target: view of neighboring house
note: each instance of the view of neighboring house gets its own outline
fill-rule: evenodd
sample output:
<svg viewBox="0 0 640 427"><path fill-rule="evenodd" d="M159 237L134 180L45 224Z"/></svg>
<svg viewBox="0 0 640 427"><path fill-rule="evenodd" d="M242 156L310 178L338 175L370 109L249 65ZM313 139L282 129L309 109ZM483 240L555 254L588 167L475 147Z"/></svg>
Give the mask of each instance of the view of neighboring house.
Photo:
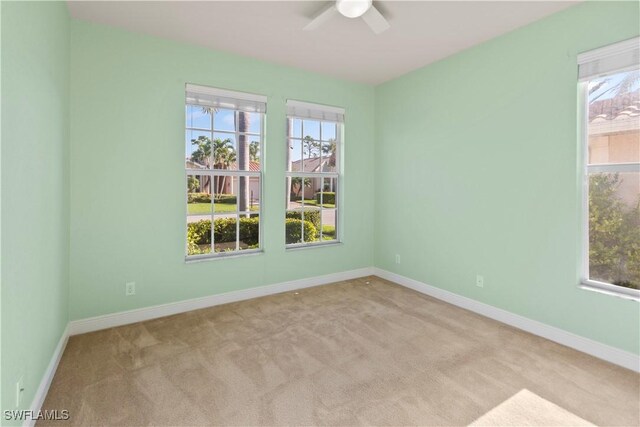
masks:
<svg viewBox="0 0 640 427"><path fill-rule="evenodd" d="M229 177L225 179L219 177L214 179L214 194L232 194L237 195L238 187L238 179ZM258 177L249 177L249 198L251 203L258 204L260 199L260 183ZM197 190L192 187L191 192L198 193L205 193L212 194L211 181L208 176L202 176L198 180ZM186 158L185 163L187 169L200 170L210 170L206 166L196 162L189 158ZM253 172L260 172L260 163L255 161L250 161L249 170ZM237 165L235 162L230 164L228 170L237 170ZM217 179L220 179L219 184Z"/></svg>
<svg viewBox="0 0 640 427"><path fill-rule="evenodd" d="M631 92L620 93L610 98L594 101L589 106L589 122L588 126L589 138L589 164L627 163L631 159L640 159L640 89ZM622 179L617 193L621 200L630 206L635 206L638 202L638 191L640 187L640 178L636 172L625 173L620 174Z"/></svg>
<svg viewBox="0 0 640 427"><path fill-rule="evenodd" d="M314 157L298 160L291 162L291 172L335 172L335 153L330 156ZM292 192L296 195L304 196L305 199L310 199L315 197L315 193L322 190L331 192L335 191L333 178L329 183L325 182L325 187L323 189L322 178L309 178L309 183L304 186L304 191L302 192L296 185L292 184Z"/></svg>

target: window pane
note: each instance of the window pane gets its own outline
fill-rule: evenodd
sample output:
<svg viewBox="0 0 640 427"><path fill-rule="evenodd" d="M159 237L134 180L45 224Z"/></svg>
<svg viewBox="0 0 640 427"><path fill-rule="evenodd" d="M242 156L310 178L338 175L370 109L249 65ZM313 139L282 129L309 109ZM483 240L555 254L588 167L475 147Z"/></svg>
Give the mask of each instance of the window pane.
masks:
<svg viewBox="0 0 640 427"><path fill-rule="evenodd" d="M255 134L261 134L261 126L262 114L258 113L253 113L243 112L245 113L240 113L241 117L243 114L245 118L245 124L244 128L240 128L239 131L244 132Z"/></svg>
<svg viewBox="0 0 640 427"><path fill-rule="evenodd" d="M202 129L211 130L211 115L207 109L200 106L194 105L187 105L186 110L186 128L195 128Z"/></svg>
<svg viewBox="0 0 640 427"><path fill-rule="evenodd" d="M313 207L306 207L287 211L286 216L285 239L287 244L299 243L306 242L304 243L317 242L319 239L319 231L321 227L321 212L319 208Z"/></svg>
<svg viewBox="0 0 640 427"><path fill-rule="evenodd" d="M327 142L322 142L322 165L321 172L336 172L337 158L337 145L335 141L331 141Z"/></svg>
<svg viewBox="0 0 640 427"><path fill-rule="evenodd" d="M286 244L294 244L302 242L303 225L300 212L294 211L287 211L285 221L285 240Z"/></svg>
<svg viewBox="0 0 640 427"><path fill-rule="evenodd" d="M325 241L337 240L336 215L337 211L334 209L322 209L322 240Z"/></svg>
<svg viewBox="0 0 640 427"><path fill-rule="evenodd" d="M302 171L302 161L301 163L302 155L302 144L301 140L295 139L290 139L288 142L288 160L287 171L294 172L298 172Z"/></svg>
<svg viewBox="0 0 640 427"><path fill-rule="evenodd" d="M243 211L255 212L259 211L260 207L261 199L261 185L260 178L256 176L248 176L246 177L240 177L240 189L242 189L244 184L246 187L246 202L243 210L242 197L240 199L240 210Z"/></svg>
<svg viewBox="0 0 640 427"><path fill-rule="evenodd" d="M217 132L213 134L214 139L212 143L213 159L213 168L220 170L237 170L237 147L235 134L223 133Z"/></svg>
<svg viewBox="0 0 640 427"><path fill-rule="evenodd" d="M261 170L260 168L261 164L261 157L260 136L248 136L249 148L249 154L250 166L249 170L257 172Z"/></svg>
<svg viewBox="0 0 640 427"><path fill-rule="evenodd" d="M187 130L185 137L186 151L185 164L185 168L190 169L209 169L211 164L211 133L207 131L201 131Z"/></svg>
<svg viewBox="0 0 640 427"><path fill-rule="evenodd" d="M206 175L187 175L187 214L189 217L189 222L199 221L198 220L210 218L212 211L211 191L212 187L211 177Z"/></svg>
<svg viewBox="0 0 640 427"><path fill-rule="evenodd" d="M322 178L322 191L316 193L316 199L317 203L322 205L322 207L327 208L335 208L337 205L336 201L337 195L336 191L337 185L337 178Z"/></svg>
<svg viewBox="0 0 640 427"><path fill-rule="evenodd" d="M213 200L214 204L214 209L216 214L227 214L233 216L235 216L237 212L237 205L239 190L239 177L218 175L213 178L214 198Z"/></svg>
<svg viewBox="0 0 640 427"><path fill-rule="evenodd" d="M636 289L640 289L640 172L622 172L620 173L593 173L589 175L589 275L590 279Z"/></svg>
<svg viewBox="0 0 640 427"><path fill-rule="evenodd" d="M236 131L235 114L235 110L219 109L214 113L214 129L217 130L234 132Z"/></svg>
<svg viewBox="0 0 640 427"><path fill-rule="evenodd" d="M302 137L302 120L300 119L288 119L291 120L291 130L290 128L291 135L289 135L289 136L301 139Z"/></svg>
<svg viewBox="0 0 640 427"><path fill-rule="evenodd" d="M289 208L303 207L305 200L313 200L314 196L313 187L312 187L314 179L306 177L292 177L288 178L289 186Z"/></svg>
<svg viewBox="0 0 640 427"><path fill-rule="evenodd" d="M245 134L240 134L238 137L237 151L236 156L236 162L232 165L231 169L235 170L250 171L259 171L260 167L259 158L255 157L255 156L259 155L259 137Z"/></svg>
<svg viewBox="0 0 640 427"><path fill-rule="evenodd" d="M302 141L303 157L302 166L302 170L306 172L321 172L320 163L320 159L321 145L319 140L306 136Z"/></svg>
<svg viewBox="0 0 640 427"><path fill-rule="evenodd" d="M239 250L255 249L259 247L260 225L259 220L259 216L256 212L251 214L245 214L240 216L239 228Z"/></svg>
<svg viewBox="0 0 640 427"><path fill-rule="evenodd" d="M195 221L188 221L187 226L187 255L198 255L211 253L211 216L207 219L203 219Z"/></svg>
<svg viewBox="0 0 640 427"><path fill-rule="evenodd" d="M303 133L304 137L308 136L316 140L320 140L320 122L315 120L303 120Z"/></svg>
<svg viewBox="0 0 640 427"><path fill-rule="evenodd" d="M259 210L260 196L260 178L256 176L237 176L232 179L234 195L238 205L238 211L243 212L256 212Z"/></svg>
<svg viewBox="0 0 640 427"><path fill-rule="evenodd" d="M599 164L640 162L640 71L635 70L613 74L599 79L590 81L588 86L589 110L588 124L589 144L589 164Z"/></svg>
<svg viewBox="0 0 640 427"><path fill-rule="evenodd" d="M325 141L336 140L336 123L330 122L322 122L322 140Z"/></svg>
<svg viewBox="0 0 640 427"><path fill-rule="evenodd" d="M215 215L214 240L214 249L215 253L236 251L237 235L237 215Z"/></svg>

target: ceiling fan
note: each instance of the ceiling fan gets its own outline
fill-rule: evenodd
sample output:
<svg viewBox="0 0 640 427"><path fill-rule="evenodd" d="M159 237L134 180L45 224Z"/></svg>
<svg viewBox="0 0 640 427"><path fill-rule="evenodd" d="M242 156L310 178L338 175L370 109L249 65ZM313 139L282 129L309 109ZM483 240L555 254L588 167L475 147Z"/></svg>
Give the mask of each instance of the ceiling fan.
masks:
<svg viewBox="0 0 640 427"><path fill-rule="evenodd" d="M367 24L375 34L379 34L390 28L390 25L383 15L373 5L371 0L336 0L320 11L304 28L304 30L314 30L327 21L337 13L339 13L348 18L356 18L361 17Z"/></svg>

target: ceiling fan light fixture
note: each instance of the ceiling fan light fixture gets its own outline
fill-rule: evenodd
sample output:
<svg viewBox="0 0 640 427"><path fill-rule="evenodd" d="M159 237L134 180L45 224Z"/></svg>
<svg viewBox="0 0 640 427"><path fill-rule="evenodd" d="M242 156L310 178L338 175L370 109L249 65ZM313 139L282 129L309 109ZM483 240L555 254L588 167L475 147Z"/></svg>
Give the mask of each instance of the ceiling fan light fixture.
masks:
<svg viewBox="0 0 640 427"><path fill-rule="evenodd" d="M356 18L361 16L368 11L372 4L372 0L336 0L336 6L337 10L344 16L350 18Z"/></svg>

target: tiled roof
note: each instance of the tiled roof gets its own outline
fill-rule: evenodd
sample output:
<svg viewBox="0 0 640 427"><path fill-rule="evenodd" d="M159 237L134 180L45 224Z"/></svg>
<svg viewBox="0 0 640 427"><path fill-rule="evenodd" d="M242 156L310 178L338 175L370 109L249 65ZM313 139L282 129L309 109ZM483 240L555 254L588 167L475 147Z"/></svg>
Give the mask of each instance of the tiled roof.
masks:
<svg viewBox="0 0 640 427"><path fill-rule="evenodd" d="M199 169L208 170L207 166L200 164L189 159L186 159L186 163L188 168L193 169ZM260 172L260 162L250 161L249 171L256 172ZM229 165L231 166L227 170L238 170L235 162Z"/></svg>
<svg viewBox="0 0 640 427"><path fill-rule="evenodd" d="M307 159L294 161L291 164L291 172L299 172L303 170L302 167L304 161L304 172L318 172L320 165L320 157L315 157Z"/></svg>
<svg viewBox="0 0 640 427"><path fill-rule="evenodd" d="M250 160L249 171L255 172L259 172L260 170L260 164L259 162L251 161ZM230 169L232 170L236 170L236 164L235 162L230 165Z"/></svg>
<svg viewBox="0 0 640 427"><path fill-rule="evenodd" d="M620 94L610 98L601 100L597 100L589 105L589 122L611 120L615 120L626 119L640 116L640 89L633 92Z"/></svg>

